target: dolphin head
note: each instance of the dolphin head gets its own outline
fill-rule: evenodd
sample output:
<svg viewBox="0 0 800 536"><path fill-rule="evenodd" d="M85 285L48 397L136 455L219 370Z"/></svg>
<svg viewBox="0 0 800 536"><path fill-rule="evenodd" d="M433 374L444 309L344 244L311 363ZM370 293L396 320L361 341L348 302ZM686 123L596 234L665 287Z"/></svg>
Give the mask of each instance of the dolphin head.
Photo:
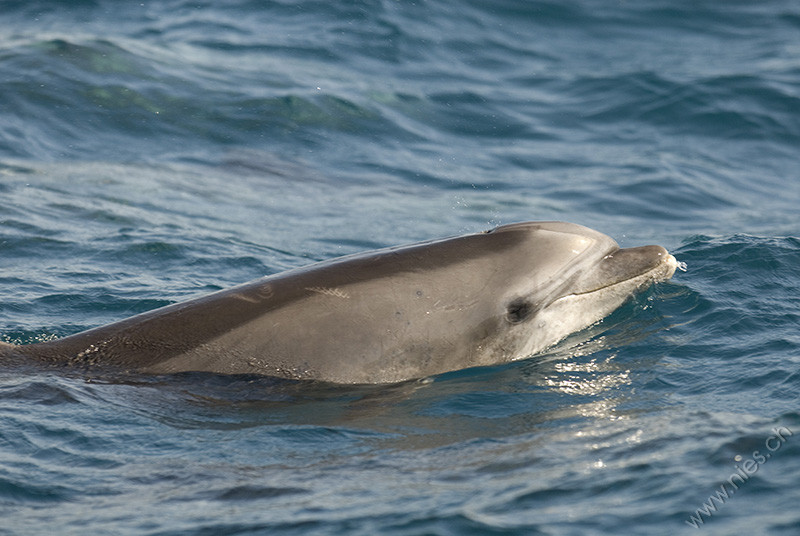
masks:
<svg viewBox="0 0 800 536"><path fill-rule="evenodd" d="M560 222L540 222L524 224L513 224L497 228L493 232L511 232L524 229L529 237L528 254L532 267L527 274L520 274L505 300L504 320L508 325L506 340L524 341L514 352L516 358L526 357L544 349L571 334L592 325L608 315L635 293L655 282L670 279L679 264L662 246L622 248L610 237L597 231L575 224ZM524 331L528 336L519 335Z"/></svg>

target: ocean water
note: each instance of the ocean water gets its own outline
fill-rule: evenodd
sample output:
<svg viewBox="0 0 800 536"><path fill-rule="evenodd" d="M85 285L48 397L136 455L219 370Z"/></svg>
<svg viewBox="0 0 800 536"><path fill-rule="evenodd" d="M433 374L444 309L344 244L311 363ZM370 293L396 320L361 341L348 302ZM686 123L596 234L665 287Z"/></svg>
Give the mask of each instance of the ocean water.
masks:
<svg viewBox="0 0 800 536"><path fill-rule="evenodd" d="M58 337L293 267L358 251L481 230L520 220L566 220L596 228L627 246L661 243L688 268L640 295L600 323L529 360L394 386L344 387L198 374L107 382L63 372L0 370L0 534L216 535L709 534L800 534L800 9L796 0L643 2L586 0L564 2L493 0L230 1L5 0L0 9L0 338L23 344Z"/></svg>

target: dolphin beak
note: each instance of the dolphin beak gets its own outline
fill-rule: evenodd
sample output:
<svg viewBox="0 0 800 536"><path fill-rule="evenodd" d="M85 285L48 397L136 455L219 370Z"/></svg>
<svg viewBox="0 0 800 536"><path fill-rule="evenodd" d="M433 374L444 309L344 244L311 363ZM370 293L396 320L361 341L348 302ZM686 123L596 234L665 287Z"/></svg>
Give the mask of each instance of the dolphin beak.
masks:
<svg viewBox="0 0 800 536"><path fill-rule="evenodd" d="M630 281L634 289L643 287L650 283L667 280L672 277L678 265L677 261L664 247L653 245L640 247L617 249L605 255L592 270L588 270L585 277L581 278L578 289L572 294L582 294L596 291Z"/></svg>
<svg viewBox="0 0 800 536"><path fill-rule="evenodd" d="M606 256L602 262L603 268L612 278L615 274L617 280L622 281L653 272L659 281L671 278L678 265L676 260L663 246L651 245L639 247L621 249Z"/></svg>

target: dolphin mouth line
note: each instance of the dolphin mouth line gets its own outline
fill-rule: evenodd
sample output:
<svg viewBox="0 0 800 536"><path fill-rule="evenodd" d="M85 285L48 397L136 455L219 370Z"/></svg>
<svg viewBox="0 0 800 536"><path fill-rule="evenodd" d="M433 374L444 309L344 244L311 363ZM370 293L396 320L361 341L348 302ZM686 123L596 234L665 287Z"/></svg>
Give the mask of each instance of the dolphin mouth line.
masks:
<svg viewBox="0 0 800 536"><path fill-rule="evenodd" d="M634 292L645 284L663 281L670 279L680 264L673 255L667 253L663 260L657 265L650 269L630 278L621 280L586 291L567 294L557 299L556 301L570 297L586 296L595 293L614 288L624 284L634 282L631 292Z"/></svg>

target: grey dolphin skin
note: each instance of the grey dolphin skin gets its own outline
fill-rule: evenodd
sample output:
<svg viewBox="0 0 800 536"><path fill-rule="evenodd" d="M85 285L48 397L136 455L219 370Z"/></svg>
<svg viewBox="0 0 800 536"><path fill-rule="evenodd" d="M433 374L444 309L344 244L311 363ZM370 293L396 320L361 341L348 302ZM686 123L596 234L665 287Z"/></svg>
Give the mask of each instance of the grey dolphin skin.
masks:
<svg viewBox="0 0 800 536"><path fill-rule="evenodd" d="M89 371L105 369L154 374L200 371L227 374L251 374L342 383L388 383L420 378L468 367L491 365L528 357L610 314L637 290L672 276L678 263L662 246L651 246L621 249L613 239L589 228L563 222L528 222L501 226L487 232L374 251L339 258L296 269L49 342L18 346L2 343L0 362L42 364L75 367Z"/></svg>

